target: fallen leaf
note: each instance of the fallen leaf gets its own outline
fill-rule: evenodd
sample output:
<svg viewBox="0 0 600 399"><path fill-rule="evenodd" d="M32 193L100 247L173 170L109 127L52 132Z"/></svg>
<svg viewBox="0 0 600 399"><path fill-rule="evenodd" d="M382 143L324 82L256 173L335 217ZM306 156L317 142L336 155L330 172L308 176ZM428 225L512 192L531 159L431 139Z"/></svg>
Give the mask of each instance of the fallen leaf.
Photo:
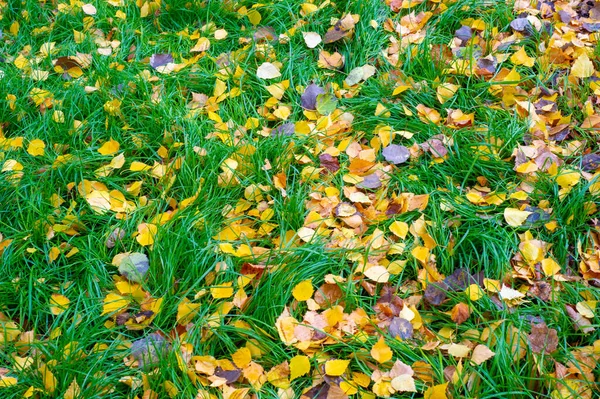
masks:
<svg viewBox="0 0 600 399"><path fill-rule="evenodd" d="M379 363L384 363L392 359L393 353L389 347L385 342L384 338L380 337L376 344L373 345L370 352L371 356Z"/></svg>
<svg viewBox="0 0 600 399"><path fill-rule="evenodd" d="M281 74L278 68L273 64L269 62L265 62L259 66L257 70L257 77L258 77L262 79L273 79L281 76Z"/></svg>
<svg viewBox="0 0 600 399"><path fill-rule="evenodd" d="M306 44L308 48L314 48L322 42L322 38L321 37L318 33L314 32L303 32L303 37Z"/></svg>
<svg viewBox="0 0 600 399"><path fill-rule="evenodd" d="M392 144L382 149L382 154L385 160L391 163L396 164L400 164L406 162L410 157L410 151L405 146Z"/></svg>
<svg viewBox="0 0 600 399"><path fill-rule="evenodd" d="M545 353L549 354L555 351L558 345L558 337L557 330L548 328L545 322L537 324L531 323L531 334L528 335L528 340L529 346L534 353Z"/></svg>

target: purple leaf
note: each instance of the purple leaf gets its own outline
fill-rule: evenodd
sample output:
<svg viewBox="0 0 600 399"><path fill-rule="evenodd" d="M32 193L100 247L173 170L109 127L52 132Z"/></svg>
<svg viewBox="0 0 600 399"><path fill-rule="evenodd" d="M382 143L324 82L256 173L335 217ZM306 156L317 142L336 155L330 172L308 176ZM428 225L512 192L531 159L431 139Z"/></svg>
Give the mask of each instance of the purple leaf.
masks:
<svg viewBox="0 0 600 399"><path fill-rule="evenodd" d="M271 131L271 135L274 137L283 136L290 136L294 134L295 130L295 124L291 122L289 122L281 125L275 128Z"/></svg>
<svg viewBox="0 0 600 399"><path fill-rule="evenodd" d="M365 177L364 178L362 182L357 185L357 187L365 189L376 189L382 186L381 182L379 178L380 177L373 173Z"/></svg>
<svg viewBox="0 0 600 399"><path fill-rule="evenodd" d="M317 101L317 97L319 94L323 94L326 92L322 88L314 84L309 84L311 85L307 86L304 92L301 96L301 104L304 109L311 110L316 110Z"/></svg>
<svg viewBox="0 0 600 399"><path fill-rule="evenodd" d="M410 157L410 152L405 146L392 144L383 149L382 154L385 160L391 163L396 164L400 164L406 162Z"/></svg>
<svg viewBox="0 0 600 399"><path fill-rule="evenodd" d="M167 53L162 53L164 54L153 54L150 59L150 66L155 69L173 62L173 60L174 60L172 55Z"/></svg>
<svg viewBox="0 0 600 399"><path fill-rule="evenodd" d="M391 336L395 338L398 337L402 339L411 339L413 336L413 327L410 321L400 317L394 317L388 329Z"/></svg>

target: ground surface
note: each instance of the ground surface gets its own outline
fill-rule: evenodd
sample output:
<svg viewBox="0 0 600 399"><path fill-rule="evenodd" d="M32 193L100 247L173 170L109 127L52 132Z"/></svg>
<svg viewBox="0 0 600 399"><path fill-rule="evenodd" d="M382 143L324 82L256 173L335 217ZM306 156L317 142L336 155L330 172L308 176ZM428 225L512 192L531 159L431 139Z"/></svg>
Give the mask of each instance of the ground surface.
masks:
<svg viewBox="0 0 600 399"><path fill-rule="evenodd" d="M139 1L110 0L91 3L25 0L0 2L0 397L87 398L292 398L457 397L596 398L600 347L598 305L600 284L597 174L600 79L597 41L600 29L600 5L591 1L333 1Z"/></svg>

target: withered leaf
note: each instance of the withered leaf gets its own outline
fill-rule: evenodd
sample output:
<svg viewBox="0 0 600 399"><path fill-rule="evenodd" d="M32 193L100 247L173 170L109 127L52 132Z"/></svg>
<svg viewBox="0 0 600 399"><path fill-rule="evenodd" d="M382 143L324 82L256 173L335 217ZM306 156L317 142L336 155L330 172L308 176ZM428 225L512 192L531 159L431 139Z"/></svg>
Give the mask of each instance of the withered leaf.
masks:
<svg viewBox="0 0 600 399"><path fill-rule="evenodd" d="M364 177L363 181L356 186L360 188L373 190L378 188L382 186L381 180L377 174L373 173Z"/></svg>
<svg viewBox="0 0 600 399"><path fill-rule="evenodd" d="M277 38L277 34L273 27L267 26L261 26L260 28L259 26L253 36L254 40L258 43L264 42L271 41L275 40Z"/></svg>
<svg viewBox="0 0 600 399"><path fill-rule="evenodd" d="M167 53L162 53L160 54L154 54L151 56L149 64L154 69L161 67L173 62L174 60L173 56L171 54Z"/></svg>
<svg viewBox="0 0 600 399"><path fill-rule="evenodd" d="M586 334L594 331L595 329L591 324L590 320L582 316L573 306L569 305L565 305L567 313L574 323L576 328Z"/></svg>
<svg viewBox="0 0 600 399"><path fill-rule="evenodd" d="M166 338L157 333L152 333L147 336L139 339L133 342L130 349L132 355L138 362L139 368L148 368L155 367L159 362L161 357L163 357L170 351L170 345Z"/></svg>
<svg viewBox="0 0 600 399"><path fill-rule="evenodd" d="M320 155L319 154L320 166L323 167L331 172L335 173L336 172L340 169L340 167L338 159L327 153L324 153Z"/></svg>
<svg viewBox="0 0 600 399"><path fill-rule="evenodd" d="M289 122L281 125L275 128L271 131L271 135L274 137L283 136L292 136L295 132L295 124L291 122Z"/></svg>
<svg viewBox="0 0 600 399"><path fill-rule="evenodd" d="M414 332L412 324L407 320L401 317L394 317L388 328L388 331L392 337L396 338L397 337L403 339L411 339L413 336L413 332Z"/></svg>
<svg viewBox="0 0 600 399"><path fill-rule="evenodd" d="M522 33L528 33L528 34L532 33L532 28L531 24L527 18L517 18L510 22L510 24L511 28L516 31Z"/></svg>
<svg viewBox="0 0 600 399"><path fill-rule="evenodd" d="M472 37L473 33L471 28L467 26L463 25L459 29L455 31L455 37L456 37L462 41L467 41Z"/></svg>
<svg viewBox="0 0 600 399"><path fill-rule="evenodd" d="M219 377L223 378L228 382L226 383L230 384L237 381L240 377L242 373L242 371L238 369L229 370L225 370L218 366L215 370L215 375Z"/></svg>
<svg viewBox="0 0 600 399"><path fill-rule="evenodd" d="M123 239L125 235L125 231L123 229L119 228L115 228L110 234L107 239L105 244L107 248L114 248L117 242Z"/></svg>
<svg viewBox="0 0 600 399"><path fill-rule="evenodd" d="M455 305L451 312L451 319L456 323L460 325L461 324L466 321L469 317L471 312L469 306L466 304L461 302Z"/></svg>
<svg viewBox="0 0 600 399"><path fill-rule="evenodd" d="M594 153L590 153L592 154L587 154L583 156L581 166L582 170L586 171L587 172L592 172L599 168L600 166L600 154Z"/></svg>
<svg viewBox="0 0 600 399"><path fill-rule="evenodd" d="M317 96L326 92L323 89L314 83L307 86L304 92L301 96L301 104L304 109L311 110L316 110L317 102Z"/></svg>
<svg viewBox="0 0 600 399"><path fill-rule="evenodd" d="M382 150L382 154L385 160L391 163L396 164L400 164L406 162L410 158L410 154L409 150L405 146L393 144L389 145Z"/></svg>
<svg viewBox="0 0 600 399"><path fill-rule="evenodd" d="M548 328L544 322L537 324L531 323L531 333L528 336L529 345L533 353L552 353L557 349L558 343L558 339L557 330Z"/></svg>

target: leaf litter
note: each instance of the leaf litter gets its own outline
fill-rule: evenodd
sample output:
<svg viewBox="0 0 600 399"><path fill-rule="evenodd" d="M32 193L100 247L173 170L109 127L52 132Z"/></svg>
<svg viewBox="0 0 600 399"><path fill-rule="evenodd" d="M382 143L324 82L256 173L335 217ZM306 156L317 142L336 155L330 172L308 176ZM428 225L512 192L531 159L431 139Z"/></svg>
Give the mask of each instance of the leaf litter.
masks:
<svg viewBox="0 0 600 399"><path fill-rule="evenodd" d="M1 172L6 185L16 190L33 175L71 168L85 155L93 166L62 182L46 200L54 210L36 222L36 230L22 237L4 226L0 239L0 255L22 254L26 262L39 255L47 265L75 266L86 262L88 254L101 253L109 283L94 300L105 336L126 353L114 366L120 369L119 386L129 386L136 398L177 397L182 389L195 398L254 398L268 385L279 398L391 397L414 391L428 399L479 395L468 390L481 384L480 371L508 353L513 363L530 363L531 380L541 380L536 392L555 398L592 397L600 346L596 330L600 280L597 202L600 158L594 136L600 124L598 59L593 50L600 30L600 12L593 2L560 3L520 1L504 5L512 21L504 27L483 16L487 3L473 11L474 18L451 17L453 2L381 0L386 16L350 13L331 2L300 2L292 21L271 20L272 1L249 6L227 1L218 6L244 27L236 32L221 20L174 30L165 20L171 9L158 1L140 1L132 8L111 0L106 24L94 24L108 9L94 4L42 4L48 11L68 18L83 17L83 26L72 32L72 47L52 42L16 47L24 31L40 38L57 27L30 25L28 14L10 21L0 36L9 49L3 57L0 79L18 81L7 86L6 107L15 117L0 122ZM72 374L63 379L60 363L29 344L48 347L66 331L31 325L12 305L0 309L0 342L14 349L9 366L0 368L0 390L16 389L24 397L56 394L77 398L83 389L94 389L100 397L112 394L117 387L96 387ZM227 192L235 201L208 212L222 216L218 229L203 242L219 260L189 288L184 277L162 275L164 242L186 218L198 218L188 230L205 227L206 185L212 193ZM293 278L285 303L273 304L277 312L270 325L251 325L253 301L285 265L280 256L297 255L314 244L345 267L332 274ZM466 237L454 237L471 217L486 222L515 241L501 274L449 260ZM45 318L80 322L77 283L54 280L46 286ZM483 113L465 104L465 93L482 88L480 108L509 114L523 126L523 137L503 139ZM479 175L471 180L461 168L430 192L421 190L419 168L435 170L436 165L458 165L465 157ZM179 109L182 117L154 138L140 127L137 117L160 107ZM139 47L154 49L143 55L135 44L126 48L121 24L136 18L161 34ZM96 115L70 114L64 94L53 81L98 102ZM386 45L361 61L345 49L368 36L380 31ZM425 49L432 62L442 65L429 81L410 69L411 57ZM200 178L192 191L181 189L178 179L218 157L211 179ZM285 46L299 42L316 73L308 78L295 67ZM300 221L285 227L277 204L288 204L302 186ZM58 138L19 126L19 122L41 117L72 139ZM580 218L582 234L564 250L552 240ZM442 16L455 19L446 43L428 43ZM211 131L197 141L184 134L183 121L205 124ZM216 338L235 330L255 330L237 341L215 344ZM233 116L228 108L242 97L253 111ZM117 82L103 76L105 69L131 72L128 80ZM149 383L172 360L173 375L159 384ZM72 340L59 356L87 357ZM586 197L577 216L562 205L577 197ZM534 316L527 313L541 302L555 310ZM161 37L174 36L184 46L169 49ZM172 291L158 289L156 279L171 279ZM265 155L263 146L278 142L277 156ZM499 179L479 166L495 162ZM333 16L305 30L325 10ZM110 345L97 343L89 354L108 351ZM464 135L479 141L465 152ZM86 43L89 53L72 52L75 45ZM539 188L551 184L556 200ZM560 339L566 327L577 338ZM34 236L45 243L41 246L28 241ZM6 283L17 286L23 275Z"/></svg>

